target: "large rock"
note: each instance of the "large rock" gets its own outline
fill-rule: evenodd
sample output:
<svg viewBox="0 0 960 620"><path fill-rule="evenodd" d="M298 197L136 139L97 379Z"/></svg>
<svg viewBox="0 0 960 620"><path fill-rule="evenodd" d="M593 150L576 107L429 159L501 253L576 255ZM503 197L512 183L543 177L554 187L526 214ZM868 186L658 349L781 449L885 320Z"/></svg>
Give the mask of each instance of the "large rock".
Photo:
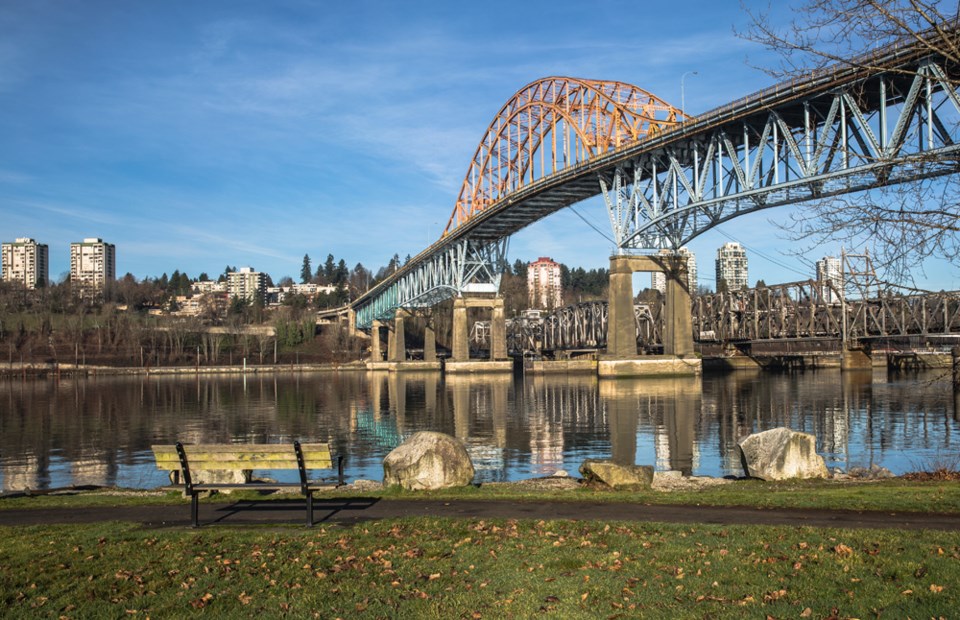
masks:
<svg viewBox="0 0 960 620"><path fill-rule="evenodd" d="M579 470L586 480L601 482L611 487L638 486L650 487L654 473L652 466L622 465L606 460L598 460L588 459L580 466Z"/></svg>
<svg viewBox="0 0 960 620"><path fill-rule="evenodd" d="M830 475L823 458L815 452L815 437L810 434L796 432L788 428L781 427L750 435L738 444L744 471L748 476L765 480L780 480L794 478L826 478Z"/></svg>
<svg viewBox="0 0 960 620"><path fill-rule="evenodd" d="M458 439L442 433L424 431L416 433L386 456L383 462L385 486L399 485L408 490L424 490L470 485L474 476L474 467L464 446Z"/></svg>

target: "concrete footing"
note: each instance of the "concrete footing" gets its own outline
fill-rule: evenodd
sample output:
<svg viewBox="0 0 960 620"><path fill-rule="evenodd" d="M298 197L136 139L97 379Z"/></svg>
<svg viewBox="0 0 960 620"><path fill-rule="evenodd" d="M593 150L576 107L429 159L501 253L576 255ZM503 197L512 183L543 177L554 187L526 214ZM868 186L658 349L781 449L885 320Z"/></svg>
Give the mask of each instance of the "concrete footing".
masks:
<svg viewBox="0 0 960 620"><path fill-rule="evenodd" d="M367 370L374 371L405 372L412 372L433 371L440 372L441 366L439 361L434 362L424 361L407 361L403 362L367 362Z"/></svg>
<svg viewBox="0 0 960 620"><path fill-rule="evenodd" d="M653 377L697 376L702 374L702 361L698 358L693 357L657 356L646 356L641 358L625 359L602 359L598 361L598 376L602 378Z"/></svg>
<svg viewBox="0 0 960 620"><path fill-rule="evenodd" d="M513 373L513 360L499 361L480 360L466 361L457 361L447 360L444 367L445 372L449 374L473 374L496 373Z"/></svg>
<svg viewBox="0 0 960 620"><path fill-rule="evenodd" d="M528 374L538 375L555 374L596 374L598 370L598 364L597 360L591 359L583 360L551 360L549 361L541 360L525 362L524 367L524 372Z"/></svg>

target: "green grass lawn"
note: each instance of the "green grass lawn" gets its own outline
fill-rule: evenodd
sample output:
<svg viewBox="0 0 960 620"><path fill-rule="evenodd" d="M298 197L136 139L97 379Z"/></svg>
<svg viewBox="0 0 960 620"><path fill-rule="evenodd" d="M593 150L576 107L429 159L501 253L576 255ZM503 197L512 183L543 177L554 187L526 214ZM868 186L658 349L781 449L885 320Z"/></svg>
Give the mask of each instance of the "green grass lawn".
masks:
<svg viewBox="0 0 960 620"><path fill-rule="evenodd" d="M417 618L743 618L954 617L960 606L960 532L848 530L753 526L716 526L550 521L489 521L419 518L376 522L350 527L212 527L201 530L144 528L125 523L67 526L1 528L0 598L5 617L101 618L210 616L218 617Z"/></svg>
<svg viewBox="0 0 960 620"><path fill-rule="evenodd" d="M693 491L613 490L587 486L573 490L534 490L517 485L487 485L430 492L406 492L395 489L372 492L352 492L340 490L319 494L318 497L344 498L353 496L414 499L418 498L529 501L535 500L566 501L627 502L653 504L690 504L767 507L772 508L815 508L920 512L960 513L960 481L942 481L920 482L901 479L891 479L874 482L849 482L825 480L802 480L775 482L744 480L721 486ZM68 495L41 495L30 497L11 497L0 499L0 509L64 507L143 504L178 504L187 502L178 492L154 492L125 494L93 492ZM251 493L214 497L212 501L229 501L246 498L269 499Z"/></svg>

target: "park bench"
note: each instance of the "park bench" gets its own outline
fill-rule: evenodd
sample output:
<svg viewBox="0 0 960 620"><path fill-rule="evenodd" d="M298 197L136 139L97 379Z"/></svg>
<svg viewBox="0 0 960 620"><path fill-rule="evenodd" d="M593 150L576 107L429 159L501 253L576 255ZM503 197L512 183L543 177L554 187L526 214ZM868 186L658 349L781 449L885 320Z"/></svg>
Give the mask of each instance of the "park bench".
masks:
<svg viewBox="0 0 960 620"><path fill-rule="evenodd" d="M312 470L337 468L337 487L344 484L343 457L339 456L334 460L327 443L302 444L298 441L291 444L203 444L185 445L179 442L174 445L156 445L152 446L158 469L173 472L174 483L181 476L185 491L191 498L191 519L193 527L199 527L198 508L198 495L204 492L224 490L242 490L275 491L297 489L306 497L306 522L308 527L313 525L313 493L331 484L331 479L310 480L307 473ZM261 482L249 483L227 482L206 482L198 479L197 472L216 471L294 470L299 471L299 482Z"/></svg>

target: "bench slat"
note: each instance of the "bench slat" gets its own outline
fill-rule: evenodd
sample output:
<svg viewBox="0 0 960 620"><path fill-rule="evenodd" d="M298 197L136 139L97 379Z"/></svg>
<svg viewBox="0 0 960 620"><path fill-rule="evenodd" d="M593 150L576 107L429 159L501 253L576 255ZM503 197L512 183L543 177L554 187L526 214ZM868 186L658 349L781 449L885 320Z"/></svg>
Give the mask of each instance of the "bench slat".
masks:
<svg viewBox="0 0 960 620"><path fill-rule="evenodd" d="M292 445L277 444L200 444L184 447L191 470L299 469ZM306 469L329 469L334 467L333 459L328 444L301 444ZM175 446L155 445L153 450L158 470L176 471L181 468Z"/></svg>

